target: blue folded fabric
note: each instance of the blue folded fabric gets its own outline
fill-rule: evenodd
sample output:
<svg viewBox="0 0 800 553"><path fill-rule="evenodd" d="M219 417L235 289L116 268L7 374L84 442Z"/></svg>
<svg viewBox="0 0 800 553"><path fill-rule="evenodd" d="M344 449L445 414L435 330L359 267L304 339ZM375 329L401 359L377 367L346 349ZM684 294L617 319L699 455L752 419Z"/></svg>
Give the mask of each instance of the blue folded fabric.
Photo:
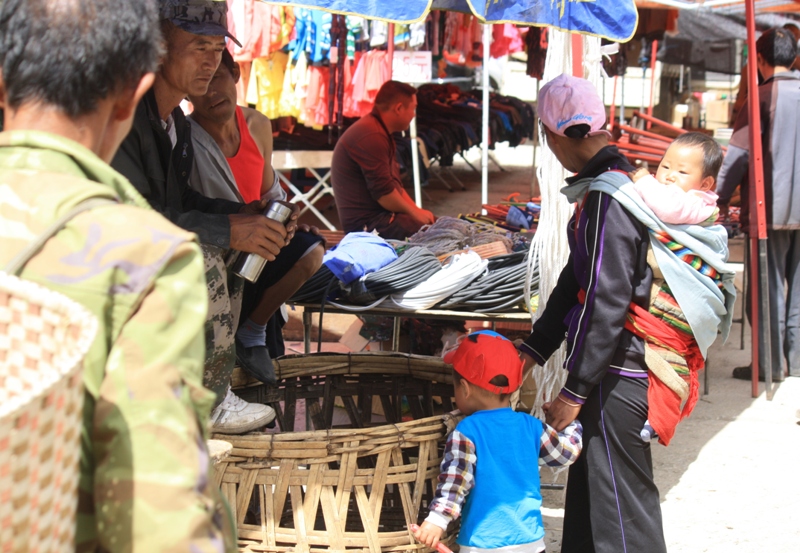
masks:
<svg viewBox="0 0 800 553"><path fill-rule="evenodd" d="M521 210L515 206L510 206L506 218L507 223L518 228L530 229L530 225L527 217L525 213Z"/></svg>
<svg viewBox="0 0 800 553"><path fill-rule="evenodd" d="M397 259L397 254L393 247L380 237L368 232L351 232L344 237L340 243L325 254L323 260L324 265L341 281L346 285L358 279L367 274L378 270Z"/></svg>

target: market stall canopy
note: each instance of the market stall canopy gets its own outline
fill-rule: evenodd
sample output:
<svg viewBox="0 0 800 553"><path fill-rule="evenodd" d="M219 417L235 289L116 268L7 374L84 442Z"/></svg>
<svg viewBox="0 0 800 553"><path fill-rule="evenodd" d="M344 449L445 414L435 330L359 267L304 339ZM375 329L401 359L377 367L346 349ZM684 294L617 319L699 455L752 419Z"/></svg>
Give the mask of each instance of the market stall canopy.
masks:
<svg viewBox="0 0 800 553"><path fill-rule="evenodd" d="M747 30L743 14L727 13L709 10L686 11L682 9L678 16L677 24L678 32L676 37L694 41L715 41L731 39L747 40ZM800 26L799 22L777 14L767 13L755 15L755 23L757 30L763 30L773 27L782 26L788 23Z"/></svg>
<svg viewBox="0 0 800 553"><path fill-rule="evenodd" d="M638 17L634 0L491 0L407 0L389 3L376 0L287 0L273 3L324 10L339 14L352 15L398 23L408 23L421 21L431 9L456 11L473 14L485 23L510 23L524 25L544 26L601 37L612 41L625 42L631 39L637 27Z"/></svg>
<svg viewBox="0 0 800 553"><path fill-rule="evenodd" d="M737 14L744 17L746 6L745 0L637 0L636 5L641 8L672 8L684 10L712 10L717 14ZM800 12L800 1L782 0L754 0L753 2L756 13L773 12L781 13Z"/></svg>
<svg viewBox="0 0 800 553"><path fill-rule="evenodd" d="M741 69L737 61L737 53L742 47L735 41L747 39L747 32L743 14L729 13L718 10L680 10L677 22L677 34L668 34L660 41L657 59L664 63L681 64L709 71L730 74L739 74ZM758 30L789 24L800 26L800 22L772 13L762 13L755 16L755 23Z"/></svg>

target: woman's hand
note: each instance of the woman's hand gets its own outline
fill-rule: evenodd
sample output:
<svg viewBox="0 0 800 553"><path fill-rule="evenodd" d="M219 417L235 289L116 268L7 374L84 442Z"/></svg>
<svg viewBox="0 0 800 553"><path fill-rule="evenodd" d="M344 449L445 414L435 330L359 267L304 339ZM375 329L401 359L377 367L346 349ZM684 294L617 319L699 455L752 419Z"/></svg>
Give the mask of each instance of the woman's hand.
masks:
<svg viewBox="0 0 800 553"><path fill-rule="evenodd" d="M559 394L553 402L545 403L542 407L545 414L545 422L559 432L561 431L577 418L581 408L581 404L576 403Z"/></svg>

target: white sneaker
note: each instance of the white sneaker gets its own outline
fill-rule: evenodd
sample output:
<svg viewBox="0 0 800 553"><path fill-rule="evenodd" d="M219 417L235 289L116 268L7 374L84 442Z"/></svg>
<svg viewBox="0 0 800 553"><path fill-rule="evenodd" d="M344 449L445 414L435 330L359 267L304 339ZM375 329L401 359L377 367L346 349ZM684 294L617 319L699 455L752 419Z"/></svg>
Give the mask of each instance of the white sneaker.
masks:
<svg viewBox="0 0 800 553"><path fill-rule="evenodd" d="M234 434L244 433L267 425L275 419L276 415L275 410L267 405L247 402L236 396L229 387L226 396L220 405L211 412L211 433Z"/></svg>

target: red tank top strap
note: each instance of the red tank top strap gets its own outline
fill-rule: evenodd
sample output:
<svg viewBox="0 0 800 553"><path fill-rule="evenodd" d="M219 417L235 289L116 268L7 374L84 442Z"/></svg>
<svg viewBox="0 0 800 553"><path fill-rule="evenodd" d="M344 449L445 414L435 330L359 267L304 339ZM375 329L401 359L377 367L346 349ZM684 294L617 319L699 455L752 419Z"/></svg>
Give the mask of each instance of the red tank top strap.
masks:
<svg viewBox="0 0 800 553"><path fill-rule="evenodd" d="M235 156L227 158L238 188L245 202L249 202L260 199L265 163L264 159L250 133L241 107L237 105L236 110L237 123L241 138L239 148Z"/></svg>

